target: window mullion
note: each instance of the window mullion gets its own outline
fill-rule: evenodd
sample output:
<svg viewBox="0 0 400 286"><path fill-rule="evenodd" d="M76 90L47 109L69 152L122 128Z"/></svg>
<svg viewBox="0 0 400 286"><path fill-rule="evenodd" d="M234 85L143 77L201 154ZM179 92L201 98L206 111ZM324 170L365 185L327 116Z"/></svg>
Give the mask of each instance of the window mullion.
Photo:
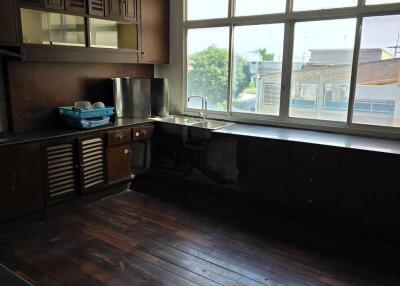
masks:
<svg viewBox="0 0 400 286"><path fill-rule="evenodd" d="M230 29L229 34L230 32L229 39L229 50L228 77L228 88L227 111L230 116L232 114L233 88L233 82L234 70L233 72L234 64L234 26L230 24Z"/></svg>
<svg viewBox="0 0 400 286"><path fill-rule="evenodd" d="M355 39L354 52L353 56L351 80L350 89L349 101L348 108L347 124L350 125L352 124L354 107L355 103L355 95L357 83L357 79L358 65L360 49L361 44L362 22L362 17L358 17L357 22ZM364 0L360 0L360 2L362 1Z"/></svg>
<svg viewBox="0 0 400 286"><path fill-rule="evenodd" d="M293 52L294 30L294 22L287 22L285 25L284 48L284 52L282 72L281 85L280 113L279 116L282 121L287 121L289 117L290 94L291 86L291 78L292 62Z"/></svg>

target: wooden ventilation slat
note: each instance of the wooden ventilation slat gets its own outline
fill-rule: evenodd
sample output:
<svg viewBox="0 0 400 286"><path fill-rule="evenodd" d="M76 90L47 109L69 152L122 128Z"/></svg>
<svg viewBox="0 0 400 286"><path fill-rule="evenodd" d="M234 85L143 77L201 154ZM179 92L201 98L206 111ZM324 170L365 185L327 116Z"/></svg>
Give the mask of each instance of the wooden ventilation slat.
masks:
<svg viewBox="0 0 400 286"><path fill-rule="evenodd" d="M70 6L74 8L85 8L85 1L87 0L69 0Z"/></svg>
<svg viewBox="0 0 400 286"><path fill-rule="evenodd" d="M53 146L48 146L46 149L47 164L48 184L48 194L50 202L58 200L63 197L76 191L76 180L74 162L74 147L72 143L67 143Z"/></svg>
<svg viewBox="0 0 400 286"><path fill-rule="evenodd" d="M83 187L86 192L89 188L92 188L105 182L104 162L103 139L100 137L84 140L81 143L82 177Z"/></svg>

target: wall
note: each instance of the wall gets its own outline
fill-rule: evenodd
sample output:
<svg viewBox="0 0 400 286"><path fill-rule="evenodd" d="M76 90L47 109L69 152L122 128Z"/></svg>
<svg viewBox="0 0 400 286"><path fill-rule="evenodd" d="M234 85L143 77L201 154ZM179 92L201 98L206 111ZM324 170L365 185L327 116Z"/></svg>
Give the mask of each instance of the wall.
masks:
<svg viewBox="0 0 400 286"><path fill-rule="evenodd" d="M154 67L150 65L118 64L88 64L66 63L49 63L8 61L8 70L11 110L11 123L13 131L42 129L47 128L58 128L64 125L57 112L57 107L62 106L71 106L75 101L82 100L88 100L92 102L102 101L109 105L113 105L113 91L111 77L141 77L152 78L154 75Z"/></svg>
<svg viewBox="0 0 400 286"><path fill-rule="evenodd" d="M170 112L174 114L183 112L183 90L182 83L183 79L182 68L184 63L182 55L183 53L183 29L182 25L183 15L183 0L170 0L170 65L161 65L155 66L155 77L162 78L168 78L170 91Z"/></svg>
<svg viewBox="0 0 400 286"><path fill-rule="evenodd" d="M4 58L0 57L0 133L8 130L7 113L7 105L5 93L4 84L4 80L3 71L1 67L2 65L3 59Z"/></svg>

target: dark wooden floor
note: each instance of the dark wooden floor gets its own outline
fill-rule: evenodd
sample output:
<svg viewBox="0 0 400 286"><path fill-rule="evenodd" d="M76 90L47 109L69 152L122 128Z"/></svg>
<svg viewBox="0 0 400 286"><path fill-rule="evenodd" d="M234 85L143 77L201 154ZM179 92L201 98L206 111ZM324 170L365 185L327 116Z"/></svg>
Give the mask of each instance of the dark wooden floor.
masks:
<svg viewBox="0 0 400 286"><path fill-rule="evenodd" d="M397 270L369 268L367 263L358 263L348 257L339 257L304 249L289 243L278 240L219 221L210 220L206 212L202 214L192 212L190 208L180 207L153 197L134 192L128 192L49 219L45 222L10 232L0 237L0 262L34 285L175 285L315 285L400 285L400 280L393 275Z"/></svg>

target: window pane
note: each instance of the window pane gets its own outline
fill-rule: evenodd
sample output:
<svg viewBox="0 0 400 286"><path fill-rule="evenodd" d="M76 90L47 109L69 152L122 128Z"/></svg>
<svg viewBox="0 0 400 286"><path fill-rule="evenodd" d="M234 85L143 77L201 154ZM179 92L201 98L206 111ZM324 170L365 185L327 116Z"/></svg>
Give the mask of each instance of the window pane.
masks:
<svg viewBox="0 0 400 286"><path fill-rule="evenodd" d="M400 1L398 0L366 0L366 5L370 5L385 4L396 3L400 3Z"/></svg>
<svg viewBox="0 0 400 286"><path fill-rule="evenodd" d="M220 28L214 28L194 29L188 30L187 47L188 96L205 96L208 100L208 109L218 111L227 111L228 79L229 47L229 27L222 27ZM188 108L201 109L201 100L194 98L188 104Z"/></svg>
<svg viewBox="0 0 400 286"><path fill-rule="evenodd" d="M400 127L400 29L400 14L393 16L385 16L364 18L363 23L361 44L360 51L355 100L353 116L353 122L358 123L385 126Z"/></svg>
<svg viewBox="0 0 400 286"><path fill-rule="evenodd" d="M295 11L317 10L322 9L326 9L339 8L357 6L358 2L358 0L294 0L293 9Z"/></svg>
<svg viewBox="0 0 400 286"><path fill-rule="evenodd" d="M187 0L187 19L190 20L213 19L218 18L227 18L228 14L228 0Z"/></svg>
<svg viewBox="0 0 400 286"><path fill-rule="evenodd" d="M284 32L284 24L272 24L270 25L244 26L235 28L234 59L234 65L233 80L234 86L233 91L232 112L238 112L255 113L273 115L279 115L281 84L282 61Z"/></svg>
<svg viewBox="0 0 400 286"><path fill-rule="evenodd" d="M341 20L331 20L323 21L303 22L295 24L295 33L291 83L291 97L289 115L293 117L324 120L341 121L347 121L347 116L349 95L356 24L356 19L343 19Z"/></svg>
<svg viewBox="0 0 400 286"><path fill-rule="evenodd" d="M284 13L286 6L286 0L236 0L235 15L239 16L260 15L265 14Z"/></svg>

